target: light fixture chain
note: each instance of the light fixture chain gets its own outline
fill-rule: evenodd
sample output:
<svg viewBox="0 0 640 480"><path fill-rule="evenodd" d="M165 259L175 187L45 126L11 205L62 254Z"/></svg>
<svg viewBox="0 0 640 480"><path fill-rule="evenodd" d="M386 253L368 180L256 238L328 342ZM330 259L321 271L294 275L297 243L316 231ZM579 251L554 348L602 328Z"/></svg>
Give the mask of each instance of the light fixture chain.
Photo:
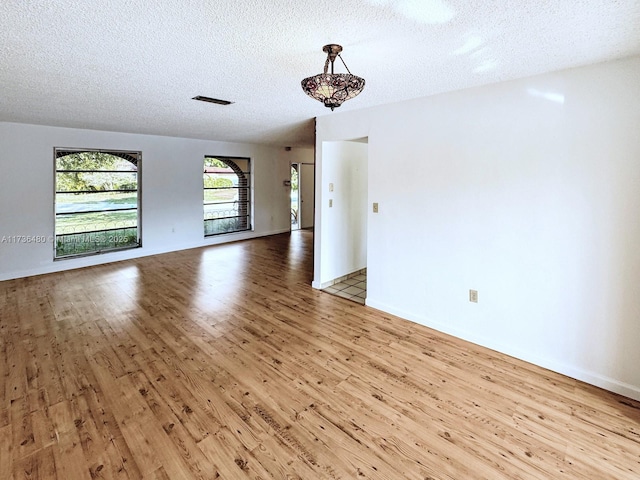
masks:
<svg viewBox="0 0 640 480"><path fill-rule="evenodd" d="M328 68L330 60L328 56L325 62L324 69L324 74L327 74L328 70Z"/></svg>
<svg viewBox="0 0 640 480"><path fill-rule="evenodd" d="M349 74L351 74L350 70L349 69L346 64L342 58L340 54L338 54L338 56L342 62L346 69Z"/></svg>

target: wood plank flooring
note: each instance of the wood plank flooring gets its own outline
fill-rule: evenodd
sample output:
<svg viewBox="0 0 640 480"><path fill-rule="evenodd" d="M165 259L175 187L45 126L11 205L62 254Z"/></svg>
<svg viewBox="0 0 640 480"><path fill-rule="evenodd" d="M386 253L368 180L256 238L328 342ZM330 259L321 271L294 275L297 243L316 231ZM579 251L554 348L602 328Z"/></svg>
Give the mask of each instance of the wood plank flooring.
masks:
<svg viewBox="0 0 640 480"><path fill-rule="evenodd" d="M420 479L640 479L640 403L596 388L355 303L312 289L312 233L300 231L271 237L138 259L68 272L0 282L0 479Z"/></svg>

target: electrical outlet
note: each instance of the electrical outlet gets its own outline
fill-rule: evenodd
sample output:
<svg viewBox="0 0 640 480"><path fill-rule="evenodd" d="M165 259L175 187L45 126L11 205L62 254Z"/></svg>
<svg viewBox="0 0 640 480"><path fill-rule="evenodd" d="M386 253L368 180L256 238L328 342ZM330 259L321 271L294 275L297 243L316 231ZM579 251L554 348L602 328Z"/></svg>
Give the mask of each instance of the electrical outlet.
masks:
<svg viewBox="0 0 640 480"><path fill-rule="evenodd" d="M375 202L373 204L373 213L378 213L379 209L378 204L379 203Z"/></svg>
<svg viewBox="0 0 640 480"><path fill-rule="evenodd" d="M469 301L474 303L478 303L478 294L477 290L469 290Z"/></svg>
<svg viewBox="0 0 640 480"><path fill-rule="evenodd" d="M329 207L331 208L333 205L333 200L331 199L329 199Z"/></svg>

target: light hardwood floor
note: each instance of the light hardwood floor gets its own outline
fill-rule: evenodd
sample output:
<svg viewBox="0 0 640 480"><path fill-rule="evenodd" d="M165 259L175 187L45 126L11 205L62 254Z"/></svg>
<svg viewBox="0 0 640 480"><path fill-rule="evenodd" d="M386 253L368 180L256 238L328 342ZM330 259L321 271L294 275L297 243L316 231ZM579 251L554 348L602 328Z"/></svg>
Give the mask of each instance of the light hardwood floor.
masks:
<svg viewBox="0 0 640 480"><path fill-rule="evenodd" d="M640 402L630 400L338 297L311 289L312 233L299 232L0 283L0 479L316 479L640 479Z"/></svg>

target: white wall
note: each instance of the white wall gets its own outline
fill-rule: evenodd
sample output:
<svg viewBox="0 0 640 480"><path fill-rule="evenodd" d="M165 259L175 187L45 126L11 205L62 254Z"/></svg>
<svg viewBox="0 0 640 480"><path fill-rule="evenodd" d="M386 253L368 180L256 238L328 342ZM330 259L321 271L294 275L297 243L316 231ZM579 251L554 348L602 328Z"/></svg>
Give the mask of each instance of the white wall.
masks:
<svg viewBox="0 0 640 480"><path fill-rule="evenodd" d="M368 244L368 305L515 356L640 400L640 56L628 59L364 110L329 115L317 118L317 160L323 161L326 141L369 136L369 200L380 204L380 214L369 213ZM316 233L326 237L326 189L317 197ZM479 290L479 304L468 302L468 289ZM324 165L318 165L319 181L326 182ZM327 253L316 244L316 256Z"/></svg>
<svg viewBox="0 0 640 480"><path fill-rule="evenodd" d="M53 243L0 243L0 280L79 267L140 256L289 231L290 221L289 192L282 182L289 177L289 166L280 149L255 145L218 142L200 140L7 123L0 123L0 237L17 235L38 236L50 236L54 233L53 200L54 171L53 147L69 147L142 151L142 248L87 257L53 261ZM252 173L254 206L253 231L205 238L203 234L202 162L205 154L250 157L252 162Z"/></svg>
<svg viewBox="0 0 640 480"><path fill-rule="evenodd" d="M321 219L322 231L316 230L316 246L322 250L322 254L317 257L321 262L315 264L313 285L319 288L326 286L328 282L366 267L367 255L367 192L368 176L366 143L347 141L324 142L322 149L322 177L316 181L316 209L318 209L318 198L322 197ZM331 200L332 206L328 207Z"/></svg>

